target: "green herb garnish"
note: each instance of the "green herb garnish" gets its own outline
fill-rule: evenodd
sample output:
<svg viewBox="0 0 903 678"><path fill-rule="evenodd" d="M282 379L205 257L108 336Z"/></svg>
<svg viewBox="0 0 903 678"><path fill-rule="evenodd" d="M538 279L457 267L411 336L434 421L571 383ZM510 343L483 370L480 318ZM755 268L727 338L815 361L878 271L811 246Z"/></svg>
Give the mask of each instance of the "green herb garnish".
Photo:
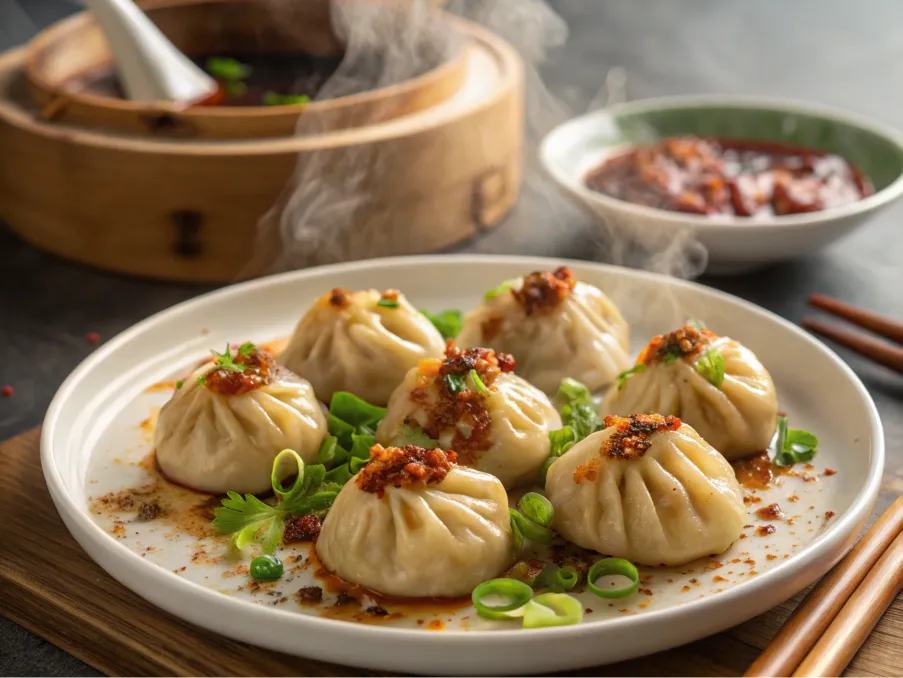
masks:
<svg viewBox="0 0 903 678"><path fill-rule="evenodd" d="M545 588L553 592L562 592L573 589L579 581L579 574L576 569L570 566L559 567L553 564L544 567L531 583L532 589Z"/></svg>
<svg viewBox="0 0 903 678"><path fill-rule="evenodd" d="M550 448L550 457L540 470L540 482L544 484L549 467L556 459L590 434L603 428L603 423L598 413L590 391L583 383L567 377L560 384L557 398L565 403L559 410L563 424L562 428L549 432Z"/></svg>
<svg viewBox="0 0 903 678"><path fill-rule="evenodd" d="M250 342L246 342L238 350L233 358L228 343L225 351L222 355L212 350L211 352L216 358L214 362L217 367L228 371L243 372L247 369L246 365L234 362L234 358L243 355L248 355L256 348L254 344Z"/></svg>
<svg viewBox="0 0 903 678"><path fill-rule="evenodd" d="M699 330L703 330L707 328L704 323L696 318L691 318L686 321L686 326L694 327Z"/></svg>
<svg viewBox="0 0 903 678"><path fill-rule="evenodd" d="M176 390L177 390L181 389L183 385L183 381L182 380L178 380L180 381L177 381L175 386Z"/></svg>
<svg viewBox="0 0 903 678"><path fill-rule="evenodd" d="M205 69L210 75L218 79L228 81L239 81L247 78L251 75L252 69L249 65L240 62L232 58L222 57L211 57L206 60Z"/></svg>
<svg viewBox="0 0 903 678"><path fill-rule="evenodd" d="M305 104L310 103L311 99L308 95L285 95L277 93L273 91L267 91L263 96L262 101L265 106L279 106Z"/></svg>
<svg viewBox="0 0 903 678"><path fill-rule="evenodd" d="M197 382L198 384L202 385L206 384L206 376L202 375L198 377Z"/></svg>
<svg viewBox="0 0 903 678"><path fill-rule="evenodd" d="M461 375L449 374L442 379L450 393L456 395L466 390L465 377Z"/></svg>
<svg viewBox="0 0 903 678"><path fill-rule="evenodd" d="M475 388L478 393L485 394L489 393L489 389L484 383L475 369L472 369L469 374L470 377L474 384Z"/></svg>
<svg viewBox="0 0 903 678"><path fill-rule="evenodd" d="M509 282L505 282L492 289L485 293L484 297L484 301L489 301L497 296L513 289L513 284Z"/></svg>
<svg viewBox="0 0 903 678"><path fill-rule="evenodd" d="M240 97L247 94L248 88L244 82L237 80L231 80L223 82L223 87L227 93L229 95L233 97Z"/></svg>
<svg viewBox="0 0 903 678"><path fill-rule="evenodd" d="M240 550L254 542L260 541L265 553L273 553L283 538L286 518L322 514L331 506L341 487L337 484L326 482L326 469L321 465L305 465L300 456L293 450L287 449L279 453L273 461L271 484L277 501L275 505L267 504L251 494L242 495L229 491L221 506L215 509L214 527L219 533L232 534L231 543ZM279 478L284 460L293 460L297 467L297 473L291 488L284 488Z"/></svg>
<svg viewBox="0 0 903 678"><path fill-rule="evenodd" d="M433 324L440 333L444 339L451 339L457 336L461 331L463 324L462 315L461 311L455 309L443 311L438 314L432 314L427 310L421 309L421 313Z"/></svg>
<svg viewBox="0 0 903 678"><path fill-rule="evenodd" d="M696 363L696 370L700 374L713 385L717 387L721 386L725 377L725 360L723 355L714 347L707 350L703 355Z"/></svg>
<svg viewBox="0 0 903 678"><path fill-rule="evenodd" d="M617 378L617 389L621 390L630 376L643 372L646 368L646 363L638 363L631 368L619 374Z"/></svg>
<svg viewBox="0 0 903 678"><path fill-rule="evenodd" d="M253 559L249 567L250 574L255 580L262 581L273 581L277 580L282 576L284 569L283 563L279 558L272 554L264 554Z"/></svg>
<svg viewBox="0 0 903 678"><path fill-rule="evenodd" d="M379 423L385 416L387 409L372 405L348 392L338 392L333 395L327 420L329 435L322 441L318 455L318 461L330 469L326 475L328 481L343 485L369 461L369 450L376 442L374 434Z"/></svg>
<svg viewBox="0 0 903 678"><path fill-rule="evenodd" d="M779 416L776 434L772 444L774 451L774 463L779 466L790 466L796 463L803 463L810 462L816 454L818 445L818 438L810 432L799 429L788 429L787 417Z"/></svg>
<svg viewBox="0 0 903 678"><path fill-rule="evenodd" d="M378 302L377 301L377 306L387 308L394 309L399 307L399 301L391 299L384 298L380 298Z"/></svg>
<svg viewBox="0 0 903 678"><path fill-rule="evenodd" d="M437 449L439 445L438 441L433 439L421 428L415 425L406 424L400 432L397 444L400 447L411 445L428 449Z"/></svg>

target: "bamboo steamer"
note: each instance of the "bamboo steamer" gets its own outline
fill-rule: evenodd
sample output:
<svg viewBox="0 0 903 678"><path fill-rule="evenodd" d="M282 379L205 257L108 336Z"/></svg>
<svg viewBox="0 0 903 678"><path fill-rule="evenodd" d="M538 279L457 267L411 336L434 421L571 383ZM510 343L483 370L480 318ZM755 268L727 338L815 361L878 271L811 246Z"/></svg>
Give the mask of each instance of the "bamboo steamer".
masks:
<svg viewBox="0 0 903 678"><path fill-rule="evenodd" d="M80 75L110 66L113 61L101 29L89 13L81 13L56 24L35 38L27 48L26 69L31 97L40 105L42 119L143 135L189 138L265 138L295 134L297 126L314 133L375 123L423 110L445 100L461 88L466 74L465 50L460 49L430 71L399 84L339 98L296 105L269 107L180 107L164 102L150 103L111 98L76 88ZM188 54L240 51L254 52L263 44L268 52L300 51L319 56L341 56L344 47L333 32L330 0L305 0L289 3L274 0L145 0L140 6L181 51Z"/></svg>
<svg viewBox="0 0 903 678"><path fill-rule="evenodd" d="M523 72L518 55L505 41L475 24L446 15L442 19L467 38L461 53L461 85L447 96L368 125L335 127L320 134L227 139L169 137L151 133L146 126L42 116L47 106L29 75L29 58L35 50L15 50L0 56L0 217L26 240L58 255L109 270L155 278L220 282L259 275L299 260L286 261L285 252L301 246L304 264L433 251L451 246L495 225L508 211L517 196L521 172L523 128ZM312 206L307 218L321 228L321 236L308 241L286 238L287 223L298 210L294 182L313 176L335 193L353 173L355 204L345 214L344 228L331 228L330 213ZM44 34L35 43L48 44Z"/></svg>

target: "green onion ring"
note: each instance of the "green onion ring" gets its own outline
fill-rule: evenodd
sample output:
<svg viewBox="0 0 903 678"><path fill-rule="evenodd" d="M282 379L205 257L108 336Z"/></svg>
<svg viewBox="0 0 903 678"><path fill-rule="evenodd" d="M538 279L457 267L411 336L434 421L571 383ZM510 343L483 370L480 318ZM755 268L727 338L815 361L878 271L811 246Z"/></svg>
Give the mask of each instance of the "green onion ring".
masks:
<svg viewBox="0 0 903 678"><path fill-rule="evenodd" d="M628 561L620 558L606 558L598 561L591 566L587 575L587 586L594 595L604 598L620 598L629 596L635 593L639 586L640 580L639 573L636 567ZM629 586L619 589L602 589L596 586L595 582L601 577L607 575L621 575L628 578L633 582Z"/></svg>
<svg viewBox="0 0 903 678"><path fill-rule="evenodd" d="M286 495L294 491L297 491L303 482L304 476L304 463L301 457L292 449L285 449L278 453L273 462L271 474L271 483L274 493L280 500ZM279 478L279 474L282 464L282 460L289 457L293 458L296 464L297 472L294 482L290 488L286 489Z"/></svg>
<svg viewBox="0 0 903 678"><path fill-rule="evenodd" d="M523 618L523 628L539 628L543 627L572 625L580 623L583 618L583 606L579 600L567 594L561 593L546 593L535 597L525 606Z"/></svg>
<svg viewBox="0 0 903 678"><path fill-rule="evenodd" d="M579 574L574 567L568 566L559 567L555 565L546 565L540 573L535 578L531 584L532 588L547 588L552 592L558 593L573 589L579 581Z"/></svg>
<svg viewBox="0 0 903 678"><path fill-rule="evenodd" d="M472 602L479 616L485 619L498 620L505 620L520 615L510 614L529 603L533 595L533 590L529 585L516 579L506 578L499 578L480 583L472 592ZM507 604L496 606L490 606L483 603L483 599L492 595L499 595L507 598L511 601Z"/></svg>
<svg viewBox="0 0 903 678"><path fill-rule="evenodd" d="M544 527L548 527L551 523L554 517L554 509L550 501L544 496L535 492L528 492L520 500L518 504L521 513L529 520Z"/></svg>
<svg viewBox="0 0 903 678"><path fill-rule="evenodd" d="M544 544L549 544L554 540L555 534L551 529L534 522L529 519L516 510L510 509L511 516L513 524L519 529L524 538L537 543Z"/></svg>

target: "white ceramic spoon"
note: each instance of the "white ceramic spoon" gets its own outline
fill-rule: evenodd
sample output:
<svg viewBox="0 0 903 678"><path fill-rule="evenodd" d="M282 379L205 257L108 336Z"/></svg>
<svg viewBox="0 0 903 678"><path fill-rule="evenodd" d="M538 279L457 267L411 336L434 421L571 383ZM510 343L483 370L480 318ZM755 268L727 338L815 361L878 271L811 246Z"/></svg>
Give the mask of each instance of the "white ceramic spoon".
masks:
<svg viewBox="0 0 903 678"><path fill-rule="evenodd" d="M138 101L170 101L188 103L199 101L215 93L218 87L216 82L175 47L132 0L86 0L87 7L94 15L105 34L118 69L118 74L127 98Z"/></svg>

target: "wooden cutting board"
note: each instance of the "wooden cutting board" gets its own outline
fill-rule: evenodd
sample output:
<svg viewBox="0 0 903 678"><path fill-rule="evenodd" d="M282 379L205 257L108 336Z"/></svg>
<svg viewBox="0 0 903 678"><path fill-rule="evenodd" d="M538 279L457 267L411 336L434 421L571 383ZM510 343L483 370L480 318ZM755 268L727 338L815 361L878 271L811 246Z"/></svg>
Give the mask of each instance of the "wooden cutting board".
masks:
<svg viewBox="0 0 903 678"><path fill-rule="evenodd" d="M0 445L0 517L0 612L100 671L110 675L199 675L304 676L387 675L272 652L234 641L186 623L158 609L118 583L90 559L68 533L52 503L42 475L39 458L39 430L34 429ZM679 648L619 664L585 670L575 675L616 676L669 675L680 676L741 675L802 597L798 596L765 614L728 631ZM897 599L848 668L847 675L903 676L903 604ZM888 504L883 496L878 509Z"/></svg>

